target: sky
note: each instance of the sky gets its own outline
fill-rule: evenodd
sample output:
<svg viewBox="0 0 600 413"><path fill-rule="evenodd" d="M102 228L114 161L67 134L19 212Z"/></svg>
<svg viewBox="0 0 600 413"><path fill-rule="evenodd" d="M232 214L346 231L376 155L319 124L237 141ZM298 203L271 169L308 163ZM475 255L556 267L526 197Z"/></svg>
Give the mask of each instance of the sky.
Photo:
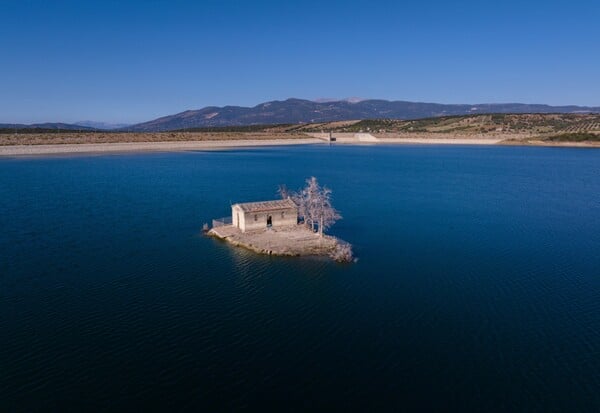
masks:
<svg viewBox="0 0 600 413"><path fill-rule="evenodd" d="M379 1L375 0L317 1L280 1L78 0L0 0L0 123L71 122L89 120L119 123L136 123L190 109L227 105L253 106L262 102L293 97L307 99L356 97L446 103L468 103L513 102L600 106L600 0L564 1L513 0L497 1Z"/></svg>

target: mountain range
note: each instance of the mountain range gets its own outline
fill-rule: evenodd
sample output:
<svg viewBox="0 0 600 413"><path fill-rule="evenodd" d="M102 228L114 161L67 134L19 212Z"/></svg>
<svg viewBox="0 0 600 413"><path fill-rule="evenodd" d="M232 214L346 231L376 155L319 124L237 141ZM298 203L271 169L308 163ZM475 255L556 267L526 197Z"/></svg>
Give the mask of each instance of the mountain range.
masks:
<svg viewBox="0 0 600 413"><path fill-rule="evenodd" d="M129 126L107 124L88 121L77 124L49 123L26 125L0 124L0 128L8 129L27 128L73 130L108 130L142 132L149 132L221 127L259 125L312 123L369 119L388 119L409 120L443 116L500 113L600 113L600 107L572 106L553 106L541 104L504 103L490 104L446 104L368 99L364 100L353 98L342 100L323 99L316 101L291 98L283 101L273 101L262 103L253 107L231 106L218 107L211 106L196 110L189 110L176 114Z"/></svg>
<svg viewBox="0 0 600 413"><path fill-rule="evenodd" d="M553 106L538 104L521 104L517 103L499 104L443 104L400 101L370 100L311 101L291 98L286 100L266 102L253 107L228 106L220 107L212 106L197 110L190 110L128 127L127 130L136 131L164 131L191 128L237 126L279 124L313 123L365 119L393 119L408 120L442 116L493 113L600 113L600 107L564 106Z"/></svg>

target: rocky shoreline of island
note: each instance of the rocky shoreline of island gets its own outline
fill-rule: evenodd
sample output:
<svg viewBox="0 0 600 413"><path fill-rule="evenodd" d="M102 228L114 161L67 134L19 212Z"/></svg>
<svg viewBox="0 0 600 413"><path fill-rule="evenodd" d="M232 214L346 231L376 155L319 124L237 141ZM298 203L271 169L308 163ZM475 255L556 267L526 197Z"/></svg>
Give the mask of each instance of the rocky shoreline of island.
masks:
<svg viewBox="0 0 600 413"><path fill-rule="evenodd" d="M293 227L275 229L273 228L244 232L231 225L226 225L210 229L206 235L226 242L236 247L241 247L262 255L296 257L319 256L327 256L338 262L349 262L354 260L350 244L336 237L329 235L320 235L303 224L299 224Z"/></svg>

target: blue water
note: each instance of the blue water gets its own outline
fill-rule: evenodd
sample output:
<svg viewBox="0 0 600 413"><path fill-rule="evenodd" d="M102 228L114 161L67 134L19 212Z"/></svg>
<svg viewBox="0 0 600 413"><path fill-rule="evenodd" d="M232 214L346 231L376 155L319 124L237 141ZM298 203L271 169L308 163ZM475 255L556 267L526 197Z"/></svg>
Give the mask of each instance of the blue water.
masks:
<svg viewBox="0 0 600 413"><path fill-rule="evenodd" d="M324 410L600 411L600 150L562 148L407 146L302 146L213 152L0 159L0 410L9 412L123 410L214 411L243 409ZM297 259L257 256L200 235L202 223L229 214L229 203L273 198L280 182L297 189L311 174L333 189L334 203L344 217L330 232L352 243L359 262L345 266L322 259Z"/></svg>

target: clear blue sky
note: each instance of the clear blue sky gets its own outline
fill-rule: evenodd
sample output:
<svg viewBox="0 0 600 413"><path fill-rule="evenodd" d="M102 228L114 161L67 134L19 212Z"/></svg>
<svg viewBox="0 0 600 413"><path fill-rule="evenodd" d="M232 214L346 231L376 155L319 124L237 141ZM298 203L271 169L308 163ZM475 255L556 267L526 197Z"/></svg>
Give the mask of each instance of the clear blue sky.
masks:
<svg viewBox="0 0 600 413"><path fill-rule="evenodd" d="M359 97L451 103L520 102L600 106L600 1L512 1L378 1L374 0L318 1L186 1L0 0L0 122L81 121L136 122L208 105L254 105L263 101L293 97L313 99L321 97Z"/></svg>

